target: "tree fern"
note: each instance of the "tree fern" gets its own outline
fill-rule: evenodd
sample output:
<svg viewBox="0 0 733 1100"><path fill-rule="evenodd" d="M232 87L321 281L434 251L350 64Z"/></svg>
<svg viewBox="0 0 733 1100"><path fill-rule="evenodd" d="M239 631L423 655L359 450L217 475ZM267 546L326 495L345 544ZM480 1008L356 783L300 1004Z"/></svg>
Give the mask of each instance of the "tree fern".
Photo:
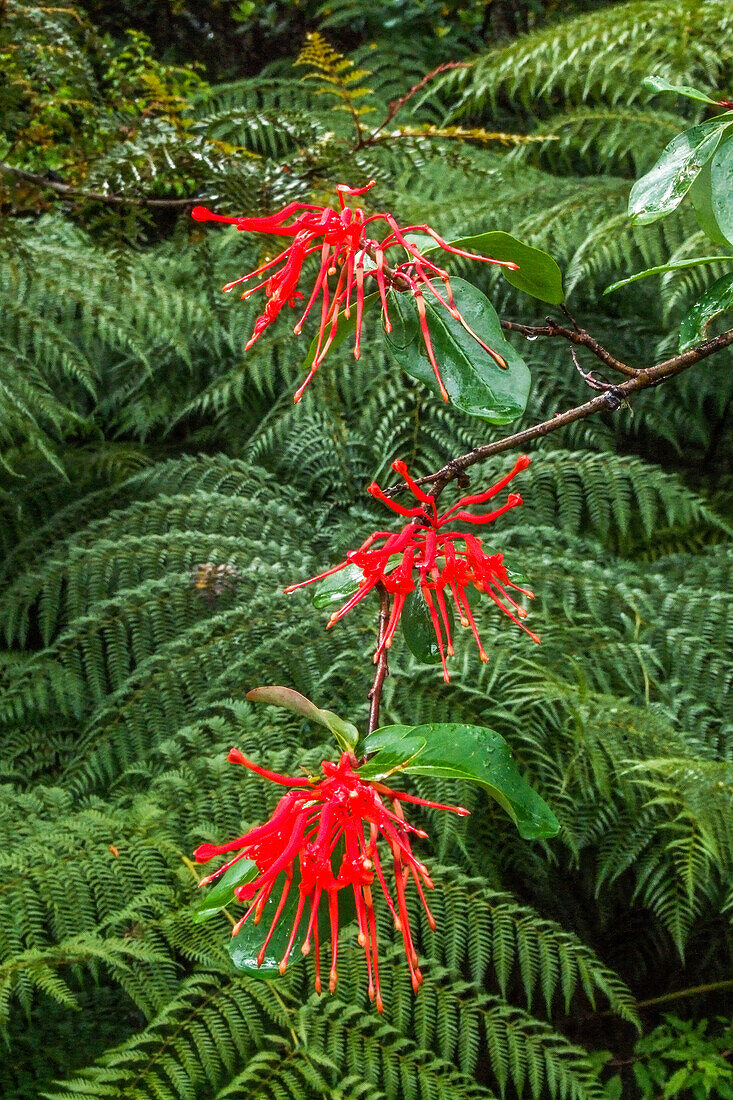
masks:
<svg viewBox="0 0 733 1100"><path fill-rule="evenodd" d="M732 56L722 44L730 27L730 11L724 0L706 0L694 4L686 0L633 0L595 12L581 14L487 53L467 72L460 71L445 78L458 111L475 113L507 96L527 113L552 102L556 95L573 104L593 102L626 103L649 99L650 93L641 87L641 78L651 71L675 83L707 86L712 91L725 84ZM710 67L710 55L715 56L714 68Z"/></svg>

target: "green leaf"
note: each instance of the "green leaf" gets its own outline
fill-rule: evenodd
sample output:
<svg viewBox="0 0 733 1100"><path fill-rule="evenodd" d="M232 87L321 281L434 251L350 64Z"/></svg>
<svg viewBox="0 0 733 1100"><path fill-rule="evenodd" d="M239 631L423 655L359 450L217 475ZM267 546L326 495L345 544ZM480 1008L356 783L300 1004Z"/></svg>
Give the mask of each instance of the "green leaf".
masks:
<svg viewBox="0 0 733 1100"><path fill-rule="evenodd" d="M407 597L401 617L402 632L409 649L418 660L425 663L440 663L441 659L436 635L428 607L419 585ZM450 604L446 603L449 625L452 634L453 626L453 616ZM436 612L440 615L436 603Z"/></svg>
<svg viewBox="0 0 733 1100"><path fill-rule="evenodd" d="M502 563L506 571L511 582L522 587L529 587L531 582L527 574L520 570L516 570L507 561L505 556Z"/></svg>
<svg viewBox="0 0 733 1100"><path fill-rule="evenodd" d="M259 873L257 866L253 861L246 858L242 858L225 872L221 877L198 901L193 908L193 923L199 923L207 919L237 901L234 891L236 887L257 877Z"/></svg>
<svg viewBox="0 0 733 1100"><path fill-rule="evenodd" d="M705 330L714 319L721 314L733 309L733 274L727 274L715 281L694 305L683 321L680 328L679 350L682 352L707 339Z"/></svg>
<svg viewBox="0 0 733 1100"><path fill-rule="evenodd" d="M396 769L393 762L402 753L404 760L400 771L442 778L457 778L481 784L488 792L509 814L524 839L550 838L559 832L559 822L543 800L520 775L507 743L498 733L488 728L455 724L428 724L414 727L396 726L383 728L365 739L364 748L367 754L376 750L376 755L359 769L364 779L379 779ZM415 752L419 740L425 741L425 747Z"/></svg>
<svg viewBox="0 0 733 1100"><path fill-rule="evenodd" d="M724 260L725 256L709 256L673 262L647 269L612 284L603 291L604 296L622 287L642 279L655 275L664 274L668 272L697 267Z"/></svg>
<svg viewBox="0 0 733 1100"><path fill-rule="evenodd" d="M719 245L726 245L730 243L722 232L716 220L712 203L712 183L711 176L712 158L704 166L695 180L689 192L689 196L694 208L696 219L700 228L710 240Z"/></svg>
<svg viewBox="0 0 733 1100"><path fill-rule="evenodd" d="M229 943L229 953L236 970L267 980L279 977L279 966L285 955L295 919L300 892L300 874L296 863L295 871L284 907L265 952L261 966L257 966L257 957L270 930L275 913L281 898L286 878L284 873L277 877L258 924L253 923L253 914ZM306 903L289 956L289 965L300 962L304 958L300 950L304 942L310 914L310 905ZM352 891L343 890L338 895L339 923L347 923L355 914ZM325 906L320 906L317 917L320 943L324 945L330 938L330 919ZM332 865L338 869L343 855L343 841L339 841L332 857Z"/></svg>
<svg viewBox="0 0 733 1100"><path fill-rule="evenodd" d="M361 766L358 773L364 775L364 779L387 779L396 771L409 771L409 766L420 754L425 748L427 742L424 737L411 737L411 727L389 726L390 730L403 728L407 731L403 737L395 738L394 744L386 745L380 750L379 755ZM368 748L364 747L364 752L374 752L374 746L370 740ZM374 774L370 771L373 762L375 770ZM380 729L375 733L381 733Z"/></svg>
<svg viewBox="0 0 733 1100"><path fill-rule="evenodd" d="M333 351L343 344L347 338L356 331L356 307L351 307L349 319L342 310L338 315L338 322L336 334L330 346L329 352ZM318 347L318 334L312 340L307 354L302 366L303 371L310 372ZM379 299L379 294L375 292L364 296L363 301L363 316L365 316L371 308ZM327 332L331 330L329 325Z"/></svg>
<svg viewBox="0 0 733 1100"><path fill-rule="evenodd" d="M328 728L335 737L343 751L353 751L358 739L358 730L354 725L342 719L332 712L320 709L304 696L290 688L279 686L252 688L245 697L252 702L261 702L291 710L310 720Z"/></svg>
<svg viewBox="0 0 733 1100"><path fill-rule="evenodd" d="M344 569L325 578L314 586L313 603L314 607L321 609L333 603L342 603L348 599L356 592L363 580L362 570L357 565L348 565Z"/></svg>
<svg viewBox="0 0 733 1100"><path fill-rule="evenodd" d="M718 228L727 241L733 245L733 139L727 139L714 155L711 165L711 197L712 209Z"/></svg>
<svg viewBox="0 0 733 1100"><path fill-rule="evenodd" d="M258 924L253 924L254 913L229 942L229 954L236 969L265 979L271 979L279 976L279 966L285 955L293 925L299 897L299 889L294 878L289 890L286 902L267 948L261 965L257 966L257 958L269 931L286 881L285 875L281 874L275 882ZM308 915L306 910L306 919L302 920L289 957L295 952L298 962L302 958L299 949L304 941Z"/></svg>
<svg viewBox="0 0 733 1100"><path fill-rule="evenodd" d="M718 106L718 102L713 100L705 93L688 85L677 85L673 84L661 77L652 75L646 78L642 82L643 86L653 91L660 92L671 92L702 102Z"/></svg>
<svg viewBox="0 0 733 1100"><path fill-rule="evenodd" d="M451 402L462 411L494 424L507 424L521 416L526 406L530 388L530 373L522 357L504 338L498 316L487 298L476 288L463 279L451 279L456 306L470 327L508 363L508 369L501 368L455 319L426 291L425 298L427 322L435 357ZM425 348L414 298L411 294L389 291L389 307L393 328L386 337L388 345L405 373L423 382L433 393L440 394L439 386Z"/></svg>
<svg viewBox="0 0 733 1100"><path fill-rule="evenodd" d="M448 242L453 246L469 252L479 253L495 259L516 262L519 266L518 271L501 267L501 273L511 285L536 298L553 305L559 305L564 299L561 269L553 258L542 250L527 244L506 232L493 231ZM429 250L432 254L441 250L437 248Z"/></svg>
<svg viewBox="0 0 733 1100"><path fill-rule="evenodd" d="M653 168L634 184L630 193L628 211L630 217L640 224L649 224L669 214L677 207L689 190L694 180L704 165L714 154L722 138L724 129L716 119L693 127L676 136L667 146Z"/></svg>

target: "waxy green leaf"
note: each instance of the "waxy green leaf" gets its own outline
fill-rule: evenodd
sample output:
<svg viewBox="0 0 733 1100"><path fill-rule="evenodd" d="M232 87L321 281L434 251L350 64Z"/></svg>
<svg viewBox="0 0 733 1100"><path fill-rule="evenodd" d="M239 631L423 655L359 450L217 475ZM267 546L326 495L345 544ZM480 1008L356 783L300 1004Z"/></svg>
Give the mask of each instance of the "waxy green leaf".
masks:
<svg viewBox="0 0 733 1100"><path fill-rule="evenodd" d="M440 663L441 659L440 652L435 631L428 607L419 585L407 596L400 620L404 638L409 649L418 660L425 663ZM450 603L446 603L449 626L452 634L453 626L453 615ZM440 612L434 597L433 598L443 634L444 632Z"/></svg>
<svg viewBox="0 0 733 1100"><path fill-rule="evenodd" d="M727 242L733 245L733 136L726 139L712 158L711 167L711 201L712 209L718 228Z"/></svg>
<svg viewBox="0 0 733 1100"><path fill-rule="evenodd" d="M288 709L329 729L336 739L343 751L352 751L358 740L358 730L354 725L342 719L332 712L320 709L304 696L290 688L279 686L254 688L247 693L246 698L253 702L261 702Z"/></svg>
<svg viewBox="0 0 733 1100"><path fill-rule="evenodd" d="M292 881L283 909L265 950L261 966L257 965L258 956L270 931L286 880L285 874L281 873L276 880L258 923L254 924L254 912L248 919L236 935L229 940L229 953L235 969L266 980L278 978L280 965L285 956L295 920L300 892L300 875L297 860ZM304 959L301 948L305 940L310 914L310 906L306 905L288 957L288 966L296 965ZM352 890L341 890L338 895L339 924L345 924L355 916ZM330 920L327 905L320 905L317 920L321 946L330 940ZM339 841L333 855L333 865L339 867L344 852L343 841ZM315 942L311 936L311 946Z"/></svg>
<svg viewBox="0 0 733 1100"><path fill-rule="evenodd" d="M643 86L653 91L660 92L670 92L681 95L694 100L717 106L719 105L716 101L712 99L705 93L695 88L685 85L677 85L673 84L661 77L652 75L646 78L641 82Z"/></svg>
<svg viewBox="0 0 733 1100"><path fill-rule="evenodd" d="M428 724L413 727L399 726L385 727L366 738L363 746L365 753L377 753L359 769L364 779L382 779L395 770L440 778L455 778L478 783L508 812L524 839L548 838L556 835L561 825L543 800L520 775L507 742L492 729L458 724ZM403 758L403 765L395 764L401 754ZM425 746L419 749L420 740Z"/></svg>
<svg viewBox="0 0 733 1100"><path fill-rule="evenodd" d="M683 321L680 328L679 351L683 352L707 339L706 330L710 323L718 316L733 309L733 274L727 274L714 282L694 305Z"/></svg>
<svg viewBox="0 0 733 1100"><path fill-rule="evenodd" d="M424 737L413 734L413 727L401 725L392 725L380 729L369 735L359 747L359 755L378 753L378 756L360 767L359 774L366 779L373 778L385 779L394 772L406 770L408 764L425 749L427 743ZM375 771L370 770L375 765Z"/></svg>
<svg viewBox="0 0 733 1100"><path fill-rule="evenodd" d="M510 234L500 231L492 231L449 242L452 246L499 260L509 261L519 264L518 270L502 267L498 268L506 280L518 289L540 300L553 305L559 305L564 299L561 269L553 258L541 249L528 245ZM437 253L438 248L430 252Z"/></svg>
<svg viewBox="0 0 733 1100"><path fill-rule="evenodd" d="M321 609L327 607L333 603L342 603L349 599L358 589L363 580L362 570L357 565L348 565L337 573L332 574L314 585L313 602L314 607Z"/></svg>
<svg viewBox="0 0 733 1100"><path fill-rule="evenodd" d="M640 272L612 284L603 291L603 296L627 285L652 276L665 274L669 272L687 269L722 261L725 257L718 256L710 256L708 257L700 257L673 262L653 267Z"/></svg>
<svg viewBox="0 0 733 1100"><path fill-rule="evenodd" d="M200 923L237 901L234 891L237 886L255 879L259 873L257 866L254 862L246 858L242 858L225 872L210 888L204 887L205 892L194 906L192 911L194 923ZM234 858L235 853L232 853L229 858Z"/></svg>
<svg viewBox="0 0 733 1100"><path fill-rule="evenodd" d="M628 211L630 217L640 224L651 223L671 213L680 203L690 189L695 179L707 161L713 156L724 134L724 129L719 119L714 119L689 129L678 135L667 145L659 159L649 172L634 184L630 193Z"/></svg>
<svg viewBox="0 0 733 1100"><path fill-rule="evenodd" d="M283 873L276 880L269 897L264 906L260 921L255 925L253 912L238 933L229 940L229 954L237 970L265 979L278 978L280 962L284 959L295 918L299 894L298 887L294 879L289 891L286 902L266 949L261 965L257 965L257 959L272 925L286 879ZM299 949L304 942L308 919L302 920L288 958L293 962L300 961L303 957Z"/></svg>
<svg viewBox="0 0 733 1100"><path fill-rule="evenodd" d="M730 243L722 232L717 223L713 209L712 200L711 160L705 164L695 180L689 192L689 196L693 206L698 225L710 240L719 245L726 245Z"/></svg>
<svg viewBox="0 0 733 1100"><path fill-rule="evenodd" d="M499 318L488 299L476 288L463 279L451 279L456 307L479 337L505 359L508 369L501 368L492 358L425 288L424 295L428 328L435 357L452 404L465 412L494 424L508 424L523 414L529 396L530 373L522 357L504 337ZM422 382L433 392L439 395L440 389L425 348L414 298L408 293L390 291L388 298L393 331L386 336L387 342L397 361L406 373ZM437 282L439 293L445 292L442 282Z"/></svg>

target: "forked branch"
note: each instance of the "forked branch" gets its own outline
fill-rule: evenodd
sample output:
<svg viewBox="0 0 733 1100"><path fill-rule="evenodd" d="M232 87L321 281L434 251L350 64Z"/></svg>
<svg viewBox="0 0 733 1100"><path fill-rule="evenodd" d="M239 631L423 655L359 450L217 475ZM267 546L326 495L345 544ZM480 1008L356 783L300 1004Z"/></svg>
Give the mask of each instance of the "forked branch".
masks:
<svg viewBox="0 0 733 1100"><path fill-rule="evenodd" d="M435 472L416 479L417 484L432 486L432 495L438 496L445 486L471 466L492 456L517 448L523 448L529 443L578 421L601 412L615 411L632 395L661 384L685 371L690 367L733 344L733 328L685 352L649 367L635 368L616 359L584 331L567 328L548 319L548 325L540 327L518 325L512 322L502 322L503 328L530 336L561 337L588 348L605 364L625 375L626 379L617 386L608 384L603 391L585 403L556 414L552 418L504 438L475 448L467 453L456 457ZM405 488L401 483L384 491L390 496L398 496Z"/></svg>

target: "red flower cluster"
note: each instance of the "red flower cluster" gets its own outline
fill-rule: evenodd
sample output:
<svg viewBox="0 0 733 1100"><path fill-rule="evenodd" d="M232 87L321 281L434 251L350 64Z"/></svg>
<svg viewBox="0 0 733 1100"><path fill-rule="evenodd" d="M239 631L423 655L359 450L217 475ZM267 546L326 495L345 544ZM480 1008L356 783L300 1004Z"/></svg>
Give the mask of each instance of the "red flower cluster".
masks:
<svg viewBox="0 0 733 1100"><path fill-rule="evenodd" d="M368 216L362 209L345 206L344 197L361 195L375 185L373 181L358 189L338 184L340 210L310 204L290 203L275 215L249 218L220 216L199 205L192 210L192 217L199 221L217 221L235 225L237 229L293 238L290 245L275 258L223 287L225 292L283 263L281 268L241 294L244 300L263 288L268 299L245 350L249 349L268 325L272 323L286 303L291 307L304 295L298 288L303 262L314 253L320 254L320 267L310 297L294 330L297 335L320 293L321 313L317 349L308 375L294 396L297 403L331 346L337 333L340 310L349 319L355 299L356 319L355 358L359 358L365 280L375 279L382 304L386 330L391 331L386 294L388 286L411 292L415 298L426 348L444 399L449 400L434 355L427 323L423 287L429 292L504 369L507 365L503 358L476 335L455 306L448 274L424 255L404 234L417 231L428 234L446 252L515 269L517 264L472 254L448 244L427 224L400 228L391 213L378 213ZM397 246L408 253L409 259L386 271L386 252ZM367 227L376 222L385 222L390 232L381 241L369 238ZM374 260L375 269L364 269L367 256ZM332 294L328 279L339 274ZM444 295L435 284L435 279L444 283Z"/></svg>
<svg viewBox="0 0 733 1100"><path fill-rule="evenodd" d="M357 565L362 571L363 579L356 593L332 615L327 625L331 627L363 599L380 582L393 597L388 623L374 656L375 663L384 649L390 647L407 597L415 588L416 577L429 612L437 639L445 682L449 680L445 657L454 653L444 591L450 592L462 626L470 626L477 643L481 660L486 663L488 658L482 646L467 596L468 585L488 596L498 607L537 643L541 640L521 622L528 614L506 589L514 589L530 599L534 594L511 581L504 565L503 554L485 555L480 538L445 528L459 521L480 525L490 523L510 509L523 504L519 494L510 494L502 507L483 515L475 515L464 510L466 506L484 503L498 494L531 460L522 454L510 472L484 493L463 497L443 514L438 516L434 497L424 493L408 473L404 462L395 461L392 468L402 476L419 503L417 507L407 508L386 496L375 482L366 490L391 509L411 521L397 533L376 531L356 550L348 552L344 561L319 575L286 587L287 593L336 573L350 565Z"/></svg>
<svg viewBox="0 0 733 1100"><path fill-rule="evenodd" d="M197 862L206 862L215 856L236 851L234 858L198 884L208 884L244 857L254 861L260 873L256 879L235 889L239 901L251 903L232 931L235 936L248 919L258 924L278 878L284 874L284 884L271 925L257 958L260 966L291 890L297 866L299 874L297 907L288 943L279 967L283 974L309 901L305 938L301 950L305 956L315 947L316 991L321 992L318 916L319 905L325 894L329 913L331 944L330 992L334 992L337 980L338 891L352 888L359 932L358 939L366 954L369 996L381 1013L383 1005L379 984L377 939L372 887L376 878L404 944L414 992L422 980L409 923L405 887L412 877L433 931L436 925L424 897L423 885L433 888L426 868L412 853L408 834L424 837L428 834L405 822L400 802L422 805L466 815L470 812L461 807L445 806L391 789L380 782L362 780L355 768L356 760L345 753L337 764L322 762L323 779L291 778L263 769L245 758L239 750L231 749L229 759L276 783L292 788L279 802L269 821L221 847L205 843L194 852ZM385 841L391 855L395 881L395 902L387 885L378 846L378 840Z"/></svg>

